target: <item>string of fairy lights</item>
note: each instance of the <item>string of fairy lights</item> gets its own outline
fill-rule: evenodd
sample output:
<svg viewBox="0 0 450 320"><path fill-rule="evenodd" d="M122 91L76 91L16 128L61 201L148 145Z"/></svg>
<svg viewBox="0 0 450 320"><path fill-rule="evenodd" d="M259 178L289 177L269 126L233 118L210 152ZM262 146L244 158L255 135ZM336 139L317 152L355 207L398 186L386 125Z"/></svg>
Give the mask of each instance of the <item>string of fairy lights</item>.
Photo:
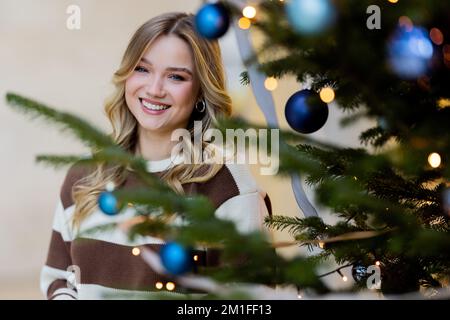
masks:
<svg viewBox="0 0 450 320"><path fill-rule="evenodd" d="M435 45L440 46L442 45L442 49L444 62L447 66L450 66L450 44L444 44L444 37L442 31L436 27L430 29L428 34L429 38ZM242 10L242 16L238 20L238 26L242 29L250 29L252 22L257 16L258 14L256 5L246 5ZM333 101L335 96L333 88L329 87L325 87L321 89L320 94L322 101L329 103ZM406 28L407 31L411 31L414 25L411 19L406 16L400 16L398 20L399 26ZM276 89L278 85L277 80L272 77L268 77L265 82L265 86L267 90L272 91ZM443 98L438 101L439 108L450 107L450 99L446 98ZM395 5L399 0L386 0ZM279 0L280 2L284 2L283 0Z"/></svg>
<svg viewBox="0 0 450 320"><path fill-rule="evenodd" d="M255 19L257 15L257 8L252 5L247 5L242 10L242 16L238 20L238 26L242 29L249 29L252 23L252 19ZM335 98L335 92L332 87L327 86L320 89L319 94L320 99L327 104L332 102ZM434 27L429 30L429 36L432 42L437 45L442 45L444 42L443 34L440 29ZM433 152L428 155L428 164L433 168L439 168L441 165L441 158L440 154L436 152ZM267 77L264 83L265 88L270 91L274 91L278 86L278 82L276 78L272 77ZM405 16L401 16L399 19L399 25L411 30L413 27L413 23L409 17ZM444 60L450 64L450 45L447 44L443 46ZM442 98L438 100L437 104L439 108L450 107L450 99ZM387 0L394 5L398 0Z"/></svg>
<svg viewBox="0 0 450 320"><path fill-rule="evenodd" d="M242 10L242 16L238 20L238 27L245 30L250 28L252 24L252 19L255 19L257 15L257 8L252 5L246 5ZM330 103L334 100L335 94L333 88L329 87L325 87L320 90L319 94L322 101L326 103ZM276 78L272 77L267 77L264 83L264 87L269 91L274 91L278 86L278 82ZM279 2L283 2L282 0Z"/></svg>
<svg viewBox="0 0 450 320"><path fill-rule="evenodd" d="M251 27L252 21L257 15L257 8L253 5L246 5L242 10L242 16L238 20L238 26L242 29L248 29ZM319 96L322 101L328 104L334 101L335 97L335 90L331 87L327 86L320 89ZM442 31L434 26L429 32L429 36L432 42L437 45L442 45L444 42L444 37ZM440 154L436 152L433 152L428 155L428 164L433 168L439 168L441 165L441 158ZM278 82L276 78L272 77L267 77L264 83L265 88L270 91L274 91L278 86ZM399 26L402 26L409 30L413 29L413 22L408 16L401 16L399 19ZM444 60L450 67L450 45L446 44L443 46ZM437 101L438 108L443 108L450 107L450 99L446 98L442 98ZM388 0L388 2L395 4L400 0ZM284 2L283 0L279 0L280 2Z"/></svg>
<svg viewBox="0 0 450 320"><path fill-rule="evenodd" d="M272 248L280 248L292 246L298 246L302 244L317 244L319 248L323 249L325 247L326 243L330 243L340 241L360 239L364 239L372 237L379 235L384 232L370 231L364 231L360 232L353 232L345 234L324 240L314 240L299 242L300 241L295 241L277 242L272 244ZM336 273L341 277L342 282L348 282L348 277L343 274L341 270L348 267L356 265L354 263L350 263L339 267L331 271L318 275L319 279ZM175 281L169 281L164 284L162 281L155 282L155 287L157 290L161 290L165 288L169 291L174 291L176 287ZM198 253L193 255L189 255L189 259L192 259L191 263L197 264L200 260ZM139 247L133 247L131 251L133 256L140 256L142 252ZM382 264L380 260L376 260L374 264L379 268ZM301 289L297 288L300 297ZM357 266L360 268L363 266ZM388 232L389 230L383 231Z"/></svg>

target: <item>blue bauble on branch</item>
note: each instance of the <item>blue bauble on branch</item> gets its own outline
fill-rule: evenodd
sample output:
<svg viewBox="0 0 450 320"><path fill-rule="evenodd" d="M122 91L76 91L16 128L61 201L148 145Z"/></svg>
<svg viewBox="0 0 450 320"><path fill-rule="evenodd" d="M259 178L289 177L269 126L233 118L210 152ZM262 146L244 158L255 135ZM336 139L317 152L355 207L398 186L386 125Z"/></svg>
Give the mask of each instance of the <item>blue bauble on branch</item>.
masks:
<svg viewBox="0 0 450 320"><path fill-rule="evenodd" d="M108 215L116 215L119 211L119 206L118 202L116 198L112 193L108 191L103 191L100 195L98 199L98 205L102 212Z"/></svg>
<svg viewBox="0 0 450 320"><path fill-rule="evenodd" d="M220 37L226 33L229 27L230 21L229 13L228 12L224 5L220 3L207 4L202 7L197 13L195 17L195 26L198 33L203 37L209 39L216 39Z"/></svg>
<svg viewBox="0 0 450 320"><path fill-rule="evenodd" d="M445 214L446 213L450 218L450 187L447 187L447 188L443 190L442 195L442 202Z"/></svg>
<svg viewBox="0 0 450 320"><path fill-rule="evenodd" d="M192 267L192 259L190 254L190 250L187 249L183 246L175 242L169 242L164 244L159 252L162 264L167 271L172 274L176 275L180 275L185 273L189 271Z"/></svg>
<svg viewBox="0 0 450 320"><path fill-rule="evenodd" d="M363 283L367 279L369 275L367 271L367 267L360 262L358 262L352 266L352 276L356 283Z"/></svg>
<svg viewBox="0 0 450 320"><path fill-rule="evenodd" d="M320 129L325 124L328 117L328 105L320 99L319 95L311 90L306 89L297 92L288 99L285 109L285 116L288 123L292 129L304 134L312 133Z"/></svg>
<svg viewBox="0 0 450 320"><path fill-rule="evenodd" d="M296 32L306 35L311 35L319 33L328 28L335 21L336 11L334 6L330 0L292 0L287 3L285 8L287 17L290 24Z"/></svg>
<svg viewBox="0 0 450 320"><path fill-rule="evenodd" d="M392 69L400 78L409 79L417 78L427 72L433 53L433 46L426 30L420 27L402 26L396 30L388 43L388 60Z"/></svg>

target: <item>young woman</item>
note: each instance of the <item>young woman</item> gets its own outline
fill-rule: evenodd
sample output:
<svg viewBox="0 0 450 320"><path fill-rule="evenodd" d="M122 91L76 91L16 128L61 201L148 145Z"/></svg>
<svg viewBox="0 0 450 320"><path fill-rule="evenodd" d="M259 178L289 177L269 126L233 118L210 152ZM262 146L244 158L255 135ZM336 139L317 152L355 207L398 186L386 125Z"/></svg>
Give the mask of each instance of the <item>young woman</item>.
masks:
<svg viewBox="0 0 450 320"><path fill-rule="evenodd" d="M218 42L204 39L195 32L193 15L182 13L168 13L153 18L140 27L133 36L126 50L121 64L113 79L117 89L111 100L106 103L105 110L113 128L112 136L119 145L131 152L140 155L148 161L148 171L153 172L179 193L190 194L201 194L207 196L215 206L217 217L234 221L238 230L244 232L262 229L264 216L270 213L270 202L266 194L259 189L245 165L231 164L218 164L203 165L194 159L202 154L200 149L192 153L190 161L182 157L171 158L171 151L177 143L171 140L173 130L184 128L193 134L193 120L201 121L203 132L213 126L216 118L231 115L231 100L226 92L224 72ZM104 214L97 208L97 198L110 181L120 188L129 188L138 185L136 177L124 168L99 165L90 170L75 165L69 171L61 188L60 199L56 210L47 261L41 272L41 289L48 299L99 299L123 293L140 295L165 290L177 293L188 292L167 276L159 275L151 269L133 249L140 246L148 246L156 250L165 242L161 239L147 236L130 241L125 233L119 228L100 231L83 238L76 236L84 230L105 224L125 222L133 216L134 208L129 206L124 212L112 217ZM206 250L199 252L198 262L206 265L214 263L215 257ZM199 148L191 143L190 148Z"/></svg>

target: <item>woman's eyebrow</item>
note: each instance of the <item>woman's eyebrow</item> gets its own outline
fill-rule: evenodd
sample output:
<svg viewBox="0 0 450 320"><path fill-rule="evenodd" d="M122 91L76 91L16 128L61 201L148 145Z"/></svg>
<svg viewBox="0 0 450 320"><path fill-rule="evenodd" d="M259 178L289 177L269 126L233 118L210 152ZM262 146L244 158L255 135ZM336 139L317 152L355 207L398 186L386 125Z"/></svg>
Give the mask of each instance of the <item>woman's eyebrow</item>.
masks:
<svg viewBox="0 0 450 320"><path fill-rule="evenodd" d="M183 67L169 67L165 70L171 71L175 71L184 72L190 75L190 76L194 76L193 75L192 71L187 68ZM145 58L141 58L141 61L151 66L153 64L150 61Z"/></svg>
<svg viewBox="0 0 450 320"><path fill-rule="evenodd" d="M191 76L193 75L191 71L187 68L181 67L170 67L165 70L172 71L177 71L184 72L190 75Z"/></svg>

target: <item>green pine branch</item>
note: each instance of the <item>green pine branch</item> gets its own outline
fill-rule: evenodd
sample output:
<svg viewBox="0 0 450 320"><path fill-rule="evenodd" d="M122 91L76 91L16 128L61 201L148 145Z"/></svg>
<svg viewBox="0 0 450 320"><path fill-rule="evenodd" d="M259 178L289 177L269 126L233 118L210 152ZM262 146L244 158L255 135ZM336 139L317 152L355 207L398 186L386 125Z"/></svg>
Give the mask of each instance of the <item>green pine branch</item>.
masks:
<svg viewBox="0 0 450 320"><path fill-rule="evenodd" d="M88 146L97 148L114 147L115 145L111 138L94 127L84 120L76 116L69 113L56 111L56 110L41 103L17 94L11 93L7 93L6 98L7 103L16 110L32 117L33 118L42 118L52 123L59 124L63 131L69 130L80 140L88 145Z"/></svg>

